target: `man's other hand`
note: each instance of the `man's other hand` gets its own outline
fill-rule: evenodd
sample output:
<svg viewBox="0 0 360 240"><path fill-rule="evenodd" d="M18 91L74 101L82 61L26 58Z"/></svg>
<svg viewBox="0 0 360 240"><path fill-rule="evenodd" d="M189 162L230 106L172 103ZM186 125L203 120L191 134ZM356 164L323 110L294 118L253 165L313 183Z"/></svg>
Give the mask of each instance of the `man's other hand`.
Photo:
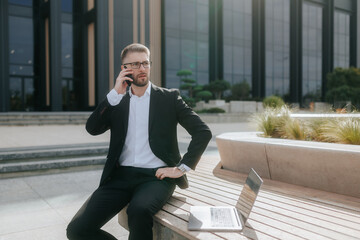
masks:
<svg viewBox="0 0 360 240"><path fill-rule="evenodd" d="M178 178L182 176L183 176L184 173L179 169L176 167L168 167L164 168L159 168L156 173L155 175L158 179L162 180L167 177L170 178Z"/></svg>

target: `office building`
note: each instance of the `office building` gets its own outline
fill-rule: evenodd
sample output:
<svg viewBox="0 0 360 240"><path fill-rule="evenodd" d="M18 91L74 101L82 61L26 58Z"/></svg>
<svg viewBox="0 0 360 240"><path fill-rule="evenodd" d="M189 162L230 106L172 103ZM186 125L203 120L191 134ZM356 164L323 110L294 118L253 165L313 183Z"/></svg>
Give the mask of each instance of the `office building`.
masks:
<svg viewBox="0 0 360 240"><path fill-rule="evenodd" d="M233 84L247 81L251 88L251 96L258 99L274 94L282 96L287 102L298 103L305 107L311 101L323 101L326 90L326 74L336 67L359 66L359 5L356 0L1 0L0 5L0 112L21 111L88 111L93 109L106 95L113 85L121 66L120 53L122 48L133 42L141 42L151 49L152 73L151 80L158 85L171 88L180 88L180 78L175 74L181 69L191 69L198 84L206 84L217 79L224 79Z"/></svg>

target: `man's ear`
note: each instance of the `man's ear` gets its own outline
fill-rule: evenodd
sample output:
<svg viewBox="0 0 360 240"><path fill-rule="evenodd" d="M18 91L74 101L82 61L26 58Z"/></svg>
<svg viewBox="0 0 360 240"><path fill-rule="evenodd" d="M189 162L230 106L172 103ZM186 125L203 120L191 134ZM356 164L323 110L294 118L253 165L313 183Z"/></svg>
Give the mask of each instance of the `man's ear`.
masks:
<svg viewBox="0 0 360 240"><path fill-rule="evenodd" d="M124 68L124 65L121 65L121 70L125 69Z"/></svg>

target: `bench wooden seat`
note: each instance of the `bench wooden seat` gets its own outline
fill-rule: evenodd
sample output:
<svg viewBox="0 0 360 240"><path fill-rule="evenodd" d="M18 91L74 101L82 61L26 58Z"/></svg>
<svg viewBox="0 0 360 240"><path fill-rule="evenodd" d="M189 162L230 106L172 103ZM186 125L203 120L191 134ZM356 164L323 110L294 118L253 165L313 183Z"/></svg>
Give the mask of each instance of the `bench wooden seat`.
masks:
<svg viewBox="0 0 360 240"><path fill-rule="evenodd" d="M202 239L206 240L215 239L319 239L360 239L360 199L352 197L317 190L265 179L245 228L242 232L210 232L188 231L187 227L190 205L235 205L242 188L246 175L221 169L218 158L208 156L201 160L196 170L188 174L190 185L188 189L184 190L177 188L173 196L163 208L154 216L154 239L173 239L177 240L190 239Z"/></svg>

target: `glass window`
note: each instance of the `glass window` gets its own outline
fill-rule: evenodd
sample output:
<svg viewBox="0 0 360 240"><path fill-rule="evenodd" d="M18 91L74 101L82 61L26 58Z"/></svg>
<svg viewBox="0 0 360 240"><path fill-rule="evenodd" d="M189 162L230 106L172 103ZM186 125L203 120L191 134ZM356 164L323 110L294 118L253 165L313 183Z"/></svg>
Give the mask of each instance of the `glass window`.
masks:
<svg viewBox="0 0 360 240"><path fill-rule="evenodd" d="M223 0L223 38L224 46L223 45L224 52L224 79L232 84L240 83L244 80L248 82L251 87L252 83L252 41L252 14L251 10L252 2L251 0Z"/></svg>
<svg viewBox="0 0 360 240"><path fill-rule="evenodd" d="M62 9L61 38L61 53L62 75L62 93L63 97L62 100L63 110L69 111L72 110L77 110L77 103L78 99L79 89L74 89L74 85L78 84L76 79L74 77L74 62L73 57L74 53L73 32L73 11L72 7L73 3L73 0L61 0Z"/></svg>
<svg viewBox="0 0 360 240"><path fill-rule="evenodd" d="M266 88L265 96L274 95L278 95L283 97L289 94L289 87L290 83L289 74L289 65L290 57L289 59L290 19L290 0L265 0L265 25L266 53Z"/></svg>
<svg viewBox="0 0 360 240"><path fill-rule="evenodd" d="M73 28L72 24L66 23L62 23L61 25L62 33L61 38L62 36L62 46L61 50L62 56L62 64L63 72L66 68L68 73L69 72L66 77L72 77L72 73L71 69L73 68L73 31L72 33Z"/></svg>
<svg viewBox="0 0 360 240"><path fill-rule="evenodd" d="M33 105L34 107L34 79L32 78L24 78L24 96L25 94L24 102L24 106L25 110L30 111L30 110L34 110Z"/></svg>
<svg viewBox="0 0 360 240"><path fill-rule="evenodd" d="M10 65L11 69L10 74L17 75L26 75L23 71L24 69L28 69L27 76L28 74L32 75L33 73L34 52L33 31L33 22L32 18L12 16L9 16L9 57Z"/></svg>
<svg viewBox="0 0 360 240"><path fill-rule="evenodd" d="M32 12L30 8L32 5L32 1L9 1L9 4L19 5L18 9L24 9L25 17L16 12L17 13L9 12L9 33L8 37L9 43L9 81L10 103L10 110L13 111L24 111L22 110L30 111L34 110L34 25L32 16Z"/></svg>
<svg viewBox="0 0 360 240"><path fill-rule="evenodd" d="M14 111L19 110L23 110L23 106L22 101L23 97L22 86L22 79L18 77L10 77L9 81L10 97L10 110Z"/></svg>
<svg viewBox="0 0 360 240"><path fill-rule="evenodd" d="M9 4L17 5L28 6L32 6L32 1L34 0L8 0Z"/></svg>
<svg viewBox="0 0 360 240"><path fill-rule="evenodd" d="M197 1L193 0L167 0L164 2L165 10L165 50L166 66L165 77L166 81L165 86L169 88L179 88L180 84L180 78L175 74L182 69L189 69L193 72L191 77L196 80L198 84L203 85L208 83L209 79L209 29L209 19L208 15L209 9L209 5L208 0Z"/></svg>
<svg viewBox="0 0 360 240"><path fill-rule="evenodd" d="M62 0L61 5L62 11L65 12L72 13L72 7L73 1L71 0Z"/></svg>
<svg viewBox="0 0 360 240"><path fill-rule="evenodd" d="M322 21L323 7L313 4L304 2L303 5L303 50L302 83L303 81L302 88L303 100L304 106L308 106L310 102L320 100L321 96L322 72Z"/></svg>
<svg viewBox="0 0 360 240"><path fill-rule="evenodd" d="M350 67L350 14L343 12L339 11L335 11L334 14L334 67L341 67L345 68Z"/></svg>
<svg viewBox="0 0 360 240"><path fill-rule="evenodd" d="M166 0L165 3L166 4L165 19L166 19L165 24L166 29L178 29L180 28L180 24L179 19L180 19L179 2L178 0Z"/></svg>

